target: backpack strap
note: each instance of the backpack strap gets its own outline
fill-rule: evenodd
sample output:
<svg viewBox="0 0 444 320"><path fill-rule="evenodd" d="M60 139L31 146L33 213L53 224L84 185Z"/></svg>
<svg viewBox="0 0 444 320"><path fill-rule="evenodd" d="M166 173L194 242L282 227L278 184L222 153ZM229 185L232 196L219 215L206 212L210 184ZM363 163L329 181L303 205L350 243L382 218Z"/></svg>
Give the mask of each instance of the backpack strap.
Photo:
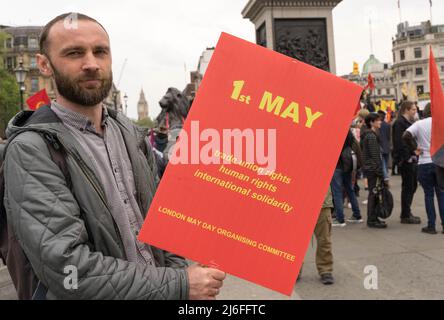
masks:
<svg viewBox="0 0 444 320"><path fill-rule="evenodd" d="M48 133L43 133L42 136L44 140L47 145L52 161L57 164L64 176L66 181L66 183L69 189L72 189L72 182L71 177L69 173L68 166L66 160L66 152L64 149L54 136Z"/></svg>

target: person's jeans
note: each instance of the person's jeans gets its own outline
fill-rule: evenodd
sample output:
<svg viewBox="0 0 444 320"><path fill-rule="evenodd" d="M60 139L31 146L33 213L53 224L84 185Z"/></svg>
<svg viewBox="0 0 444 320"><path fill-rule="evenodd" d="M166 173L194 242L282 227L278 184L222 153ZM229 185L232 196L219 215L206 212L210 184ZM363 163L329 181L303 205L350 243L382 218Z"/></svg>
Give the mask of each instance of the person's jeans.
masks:
<svg viewBox="0 0 444 320"><path fill-rule="evenodd" d="M389 154L382 154L382 162L384 177L385 180L388 180L389 178L388 168L389 164Z"/></svg>
<svg viewBox="0 0 444 320"><path fill-rule="evenodd" d="M369 192L368 196L367 211L367 223L373 223L379 220L378 219L375 209L376 209L376 196L373 191L377 184L377 178L378 178L375 172L373 171L365 171L368 183L368 192Z"/></svg>
<svg viewBox="0 0 444 320"><path fill-rule="evenodd" d="M358 202L355 195L352 184L352 173L343 172L342 169L337 168L334 173L333 178L331 182L332 193L334 202L334 208L336 215L336 219L340 222L344 222L343 200L343 191L344 189L349 199L352 206L353 216L359 219L361 216Z"/></svg>
<svg viewBox="0 0 444 320"><path fill-rule="evenodd" d="M418 179L424 191L426 212L428 219L428 227L435 228L436 219L436 215L434 201L434 193L436 193L437 198L438 202L438 206L442 224L444 227L444 191L440 190L437 183L437 179L435 167L435 164L431 163L426 164L422 164L418 166Z"/></svg>
<svg viewBox="0 0 444 320"><path fill-rule="evenodd" d="M411 207L412 201L417 188L417 163L412 163L404 162L399 165L399 170L401 174L402 179L401 198L401 218L408 218L412 216Z"/></svg>

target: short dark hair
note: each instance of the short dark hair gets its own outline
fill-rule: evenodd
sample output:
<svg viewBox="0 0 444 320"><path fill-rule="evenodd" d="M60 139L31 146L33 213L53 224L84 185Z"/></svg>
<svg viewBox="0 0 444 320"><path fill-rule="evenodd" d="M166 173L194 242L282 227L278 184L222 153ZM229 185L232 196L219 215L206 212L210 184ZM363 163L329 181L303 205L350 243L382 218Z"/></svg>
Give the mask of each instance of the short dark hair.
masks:
<svg viewBox="0 0 444 320"><path fill-rule="evenodd" d="M415 103L411 101L404 101L401 105L399 111L399 115L403 115L405 112L410 110L414 107L416 107Z"/></svg>
<svg viewBox="0 0 444 320"><path fill-rule="evenodd" d="M431 104L429 101L425 107L423 111L423 118L425 118L432 117L431 110Z"/></svg>
<svg viewBox="0 0 444 320"><path fill-rule="evenodd" d="M71 12L69 13L65 13L58 16L53 19L44 26L40 35L39 43L40 53L43 54L48 55L48 37L50 30L54 24L65 19L70 16L74 17L78 20L88 20L96 23L102 27L104 31L108 34L105 28L96 20L84 14Z"/></svg>
<svg viewBox="0 0 444 320"><path fill-rule="evenodd" d="M367 128L371 129L371 123L376 121L379 120L380 120L380 116L376 113L372 112L374 113L371 113L365 117L365 123L367 127Z"/></svg>
<svg viewBox="0 0 444 320"><path fill-rule="evenodd" d="M385 112L382 110L378 110L377 112L381 119L382 120L384 120L386 116L386 112Z"/></svg>

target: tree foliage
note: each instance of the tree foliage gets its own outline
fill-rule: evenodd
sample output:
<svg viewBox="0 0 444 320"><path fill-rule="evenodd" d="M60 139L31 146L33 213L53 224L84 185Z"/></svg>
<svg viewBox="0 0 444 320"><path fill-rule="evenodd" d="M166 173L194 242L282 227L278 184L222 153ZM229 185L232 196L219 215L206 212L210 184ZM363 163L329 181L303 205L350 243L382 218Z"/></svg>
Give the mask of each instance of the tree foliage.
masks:
<svg viewBox="0 0 444 320"><path fill-rule="evenodd" d="M0 68L0 137L5 138L5 130L9 121L16 113L20 111L20 97L19 88L17 83L15 77L4 70Z"/></svg>
<svg viewBox="0 0 444 320"><path fill-rule="evenodd" d="M154 123L153 120L149 117L136 121L135 120L135 124L141 127L148 128L152 128L154 127Z"/></svg>

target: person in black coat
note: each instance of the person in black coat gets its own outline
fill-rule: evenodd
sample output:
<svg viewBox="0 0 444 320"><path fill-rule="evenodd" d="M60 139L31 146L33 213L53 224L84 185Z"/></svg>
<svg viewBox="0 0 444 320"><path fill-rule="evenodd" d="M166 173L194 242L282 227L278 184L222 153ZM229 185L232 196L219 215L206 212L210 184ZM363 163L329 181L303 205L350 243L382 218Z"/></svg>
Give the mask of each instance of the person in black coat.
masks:
<svg viewBox="0 0 444 320"><path fill-rule="evenodd" d="M401 223L408 224L420 224L421 222L420 218L413 215L411 211L411 206L417 187L417 169L418 155L413 152L405 142L402 137L404 133L414 122L417 111L417 109L414 103L409 101L405 101L400 105L399 115L393 126L393 153L394 161L399 164L399 169L402 178L401 199Z"/></svg>
<svg viewBox="0 0 444 320"><path fill-rule="evenodd" d="M368 189L369 191L367 207L368 212L367 217L367 226L371 228L386 228L387 224L379 219L376 212L376 196L373 191L376 187L378 183L384 180L384 176L381 152L379 138L377 132L381 126L381 117L376 113L371 113L365 118L365 122L367 129L363 134L362 149L364 162L363 166L368 182Z"/></svg>

